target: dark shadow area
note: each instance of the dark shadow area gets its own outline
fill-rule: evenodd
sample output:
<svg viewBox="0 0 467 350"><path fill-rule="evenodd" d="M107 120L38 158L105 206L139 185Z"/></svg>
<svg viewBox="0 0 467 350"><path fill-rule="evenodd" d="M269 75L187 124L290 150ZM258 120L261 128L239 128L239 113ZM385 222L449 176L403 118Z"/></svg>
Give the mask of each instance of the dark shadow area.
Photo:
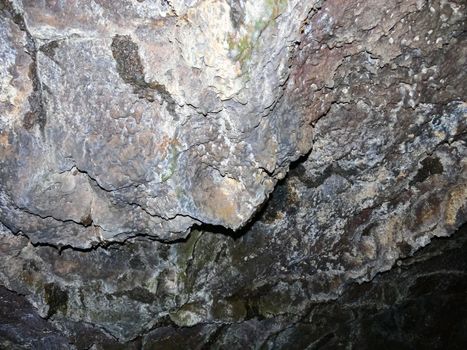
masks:
<svg viewBox="0 0 467 350"><path fill-rule="evenodd" d="M275 340L277 349L376 349L385 350L440 349L467 349L467 225L464 224L454 235L448 238L434 238L431 243L413 256L402 260L391 270L377 275L371 282L359 284L354 283L350 285L342 296L334 301L315 304L312 308L310 314L298 324L282 332Z"/></svg>

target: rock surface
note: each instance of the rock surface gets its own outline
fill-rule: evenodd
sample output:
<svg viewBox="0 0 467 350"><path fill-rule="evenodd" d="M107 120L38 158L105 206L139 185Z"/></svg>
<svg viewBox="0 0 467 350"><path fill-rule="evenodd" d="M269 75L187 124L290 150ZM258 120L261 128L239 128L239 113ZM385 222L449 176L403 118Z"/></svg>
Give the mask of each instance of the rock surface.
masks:
<svg viewBox="0 0 467 350"><path fill-rule="evenodd" d="M373 348L385 338L391 346L426 344L424 339L413 337L421 327L399 340L377 327L406 327L404 311L444 304L451 311L451 302L465 304L465 264L455 262L463 246L430 264L423 261L412 270L375 276L429 243L432 238L453 235L467 220L467 63L466 4L462 1L331 0L325 1L262 0L121 1L2 1L0 7L0 265L1 301L9 299L22 305L16 316L31 315L38 323L19 332L16 320L0 323L0 336L19 348L37 346L26 341L46 332L65 348L136 348L220 348L336 348L351 341L359 348ZM446 321L458 341L467 343L454 320L466 326L465 316L458 315ZM428 285L433 287L446 280L445 300L422 290ZM352 340L346 339L347 327L358 330ZM449 318L439 307L432 316Z"/></svg>
<svg viewBox="0 0 467 350"><path fill-rule="evenodd" d="M256 319L237 324L202 324L189 328L180 328L168 322L123 345L89 325L76 327L73 336L68 338L60 331L41 319L25 298L0 287L0 345L5 348L62 349L76 348L113 349L201 349L246 348L279 349L345 349L349 348L368 349L463 349L467 343L465 331L467 324L467 315L464 311L467 306L466 280L467 268L467 231L465 226L451 239L438 239L410 258L399 260L395 269L377 276L370 282L362 284L351 284L339 299L325 303L312 303L303 317L292 323L284 316Z"/></svg>
<svg viewBox="0 0 467 350"><path fill-rule="evenodd" d="M233 10L227 2L215 0L173 2L169 1L33 1L5 1L1 24L4 37L1 50L5 53L2 81L2 137L5 141L2 162L2 219L13 232L23 232L32 242L87 248L102 242L119 241L143 233L168 242L186 237L192 225L202 223L220 225L234 229L242 227L265 200L278 180L284 176L290 162L311 148L311 127L302 127L308 120L307 116L279 111L290 73L289 62L301 24L313 2L266 0L245 2L237 14L242 17L232 21Z"/></svg>

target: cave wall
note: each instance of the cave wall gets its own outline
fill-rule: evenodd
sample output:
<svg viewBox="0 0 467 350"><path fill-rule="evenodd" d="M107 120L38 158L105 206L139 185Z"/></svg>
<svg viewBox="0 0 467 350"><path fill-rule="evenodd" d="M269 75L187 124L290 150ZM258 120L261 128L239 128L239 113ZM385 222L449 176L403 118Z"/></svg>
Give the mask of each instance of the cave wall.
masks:
<svg viewBox="0 0 467 350"><path fill-rule="evenodd" d="M451 239L435 238L433 242L409 258L398 260L397 267L376 277L370 282L362 284L351 283L337 300L312 303L302 317L291 323L287 315L255 318L239 324L199 324L193 327L179 327L170 323L162 324L122 345L114 339L87 325L81 325L74 329L73 335L69 337L39 316L34 307L23 297L0 286L0 305L1 315L0 334L4 348L69 349L71 343L79 348L86 349L97 343L97 349L222 349L227 348L296 349L346 349L350 348L367 349L463 349L467 341L465 330L467 326L467 314L465 310L467 303L466 284L467 262L465 251L467 247L467 233L464 225Z"/></svg>
<svg viewBox="0 0 467 350"><path fill-rule="evenodd" d="M0 337L5 347L38 348L56 344L57 348L168 348L306 348L373 347L406 348L431 344L434 349L467 342L460 329L465 323L465 260L462 225L467 221L466 129L467 125L466 3L462 1L282 1L26 1L1 1L0 83L0 274L1 308L15 317L0 319ZM413 324L428 313L425 327Z"/></svg>

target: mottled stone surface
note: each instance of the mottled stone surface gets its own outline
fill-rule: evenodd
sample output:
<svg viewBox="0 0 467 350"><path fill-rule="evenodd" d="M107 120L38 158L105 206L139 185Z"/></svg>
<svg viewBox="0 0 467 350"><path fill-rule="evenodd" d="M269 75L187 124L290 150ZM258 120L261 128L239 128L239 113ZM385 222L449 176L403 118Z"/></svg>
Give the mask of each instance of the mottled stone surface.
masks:
<svg viewBox="0 0 467 350"><path fill-rule="evenodd" d="M26 348L47 350L48 349L69 349L69 344L67 338L45 320L41 318L30 304L21 296L0 286L0 347L3 349L21 349Z"/></svg>
<svg viewBox="0 0 467 350"><path fill-rule="evenodd" d="M456 310L465 306L465 246L461 230L450 243L429 249L426 262L378 276L437 237L452 236L467 220L467 67L466 4L462 1L329 0L325 1L148 1L5 1L1 2L0 81L0 280L3 298L21 298L23 313L45 318L45 325L25 329L2 319L1 330L11 344L26 348L31 335L50 329L51 335L78 349L135 348L262 348L267 349L338 348L413 347L454 348L467 342L459 327L466 325L465 315ZM429 311L433 310L424 327L412 325ZM455 344L448 344L445 337L455 338Z"/></svg>
<svg viewBox="0 0 467 350"><path fill-rule="evenodd" d="M267 0L244 2L239 19L233 20L230 5L225 1L111 1L26 1L4 1L1 20L2 34L2 118L1 218L11 231L26 234L32 242L86 248L104 241L121 241L129 237L144 234L168 241L186 237L192 225L202 223L220 225L234 229L242 227L265 200L278 180L284 176L290 163L311 148L311 127L301 127L307 118L295 113L283 113L280 108L290 71L289 62L293 53L294 40L299 37L299 26L314 2Z"/></svg>
<svg viewBox="0 0 467 350"><path fill-rule="evenodd" d="M75 326L75 334L66 340L64 334L39 317L25 298L0 287L0 345L9 349L31 348L36 349L88 349L94 344L94 349L235 349L247 348L276 349L344 349L352 348L365 349L463 349L467 343L465 331L467 324L467 287L466 283L467 265L467 231L465 226L452 238L437 239L412 257L398 261L397 267L363 284L352 283L338 300L322 303L312 303L302 317L291 323L290 319L280 316L250 320L239 324L201 324L188 328L179 328L172 324L163 324L130 342L121 345L98 330L88 325Z"/></svg>

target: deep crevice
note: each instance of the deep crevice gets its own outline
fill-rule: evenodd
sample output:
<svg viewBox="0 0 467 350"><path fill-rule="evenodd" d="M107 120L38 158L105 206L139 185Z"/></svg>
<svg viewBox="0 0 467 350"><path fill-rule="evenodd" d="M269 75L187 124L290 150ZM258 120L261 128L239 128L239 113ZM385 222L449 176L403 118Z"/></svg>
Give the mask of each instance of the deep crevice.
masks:
<svg viewBox="0 0 467 350"><path fill-rule="evenodd" d="M307 153L300 156L289 164L289 170L283 179L278 180L273 190L263 202L256 210L245 224L236 230L224 227L225 226L204 223L192 225L192 230L198 230L215 234L219 234L230 237L235 240L238 240L252 230L257 222L263 221L265 215L269 205L275 193L280 190L281 186L285 184L288 179L293 176L297 176L296 174L299 170L299 166L305 162L309 157L313 149L310 149Z"/></svg>

